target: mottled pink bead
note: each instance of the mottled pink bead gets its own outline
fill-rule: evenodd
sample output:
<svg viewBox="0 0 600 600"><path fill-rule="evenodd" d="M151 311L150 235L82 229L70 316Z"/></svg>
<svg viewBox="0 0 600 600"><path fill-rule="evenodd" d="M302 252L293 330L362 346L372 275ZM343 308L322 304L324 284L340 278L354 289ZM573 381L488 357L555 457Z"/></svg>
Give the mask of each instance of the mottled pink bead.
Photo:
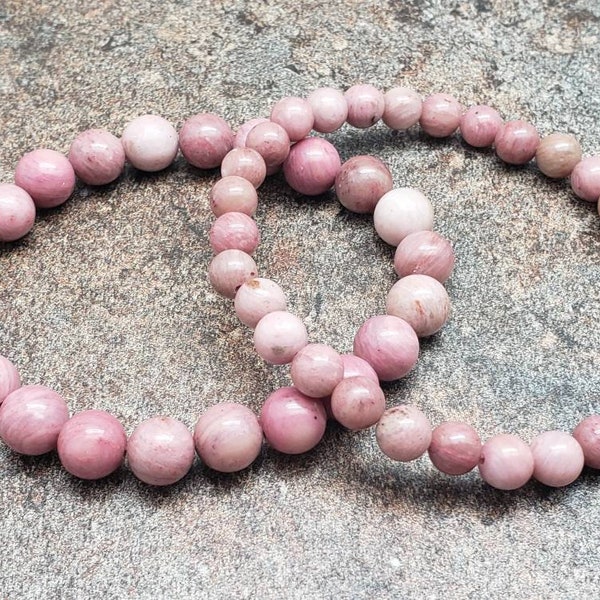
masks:
<svg viewBox="0 0 600 600"><path fill-rule="evenodd" d="M269 122L269 118L260 117L254 118L247 121L240 126L235 135L233 147L238 148L246 147L246 142L248 134L256 125Z"/></svg>
<svg viewBox="0 0 600 600"><path fill-rule="evenodd" d="M36 210L34 202L30 195L23 189L13 184L0 184L0 242L12 242L26 235L32 228L34 224L36 214Z"/></svg>
<svg viewBox="0 0 600 600"><path fill-rule="evenodd" d="M68 158L78 178L88 185L105 185L117 179L124 169L125 161L125 153L121 140L108 131L101 129L90 129L79 134L72 143L69 151Z"/></svg>
<svg viewBox="0 0 600 600"><path fill-rule="evenodd" d="M504 162L514 165L521 165L527 163L535 156L540 140L539 134L533 125L521 120L513 120L505 123L499 130L494 141L496 153Z"/></svg>
<svg viewBox="0 0 600 600"><path fill-rule="evenodd" d="M65 400L58 394L45 386L35 385L30 385L18 388L7 396L0 407L0 437L10 448L19 453L27 455L40 455L51 451L55 449L60 430L69 417L68 410Z"/></svg>
<svg viewBox="0 0 600 600"><path fill-rule="evenodd" d="M470 107L463 115L460 122L460 129L463 139L471 146L480 148L487 147L491 147L500 128L503 124L503 120L499 113L492 107L485 105L476 105Z"/></svg>
<svg viewBox="0 0 600 600"><path fill-rule="evenodd" d="M478 465L481 454L481 441L476 431L468 423L447 421L441 424L432 431L432 438L428 450L429 457L436 468L443 473L450 475L461 475L470 471Z"/></svg>
<svg viewBox="0 0 600 600"><path fill-rule="evenodd" d="M430 444L432 436L431 424L422 411L413 405L399 405L385 411L377 424L376 431L376 440L383 453L390 458L397 461L407 462L417 459L426 452Z"/></svg>
<svg viewBox="0 0 600 600"><path fill-rule="evenodd" d="M482 479L491 486L503 490L513 490L521 487L527 483L533 474L534 468L534 460L530 447L517 436L510 434L500 434L489 439L482 447L480 461L478 467Z"/></svg>
<svg viewBox="0 0 600 600"><path fill-rule="evenodd" d="M359 376L343 379L335 388L331 396L331 411L335 419L342 425L351 430L359 430L368 428L377 423L385 411L385 396L379 385L368 378Z"/></svg>
<svg viewBox="0 0 600 600"><path fill-rule="evenodd" d="M409 234L399 244L394 255L394 268L399 277L415 274L421 274L430 276L443 283L448 279L453 270L455 262L455 256L452 246L448 240L436 232L425 230Z"/></svg>
<svg viewBox="0 0 600 600"><path fill-rule="evenodd" d="M308 333L302 320L286 311L273 311L265 315L256 325L253 338L256 351L264 360L272 364L286 364L291 362L296 354L308 343Z"/></svg>
<svg viewBox="0 0 600 600"><path fill-rule="evenodd" d="M341 165L339 154L333 145L325 139L316 137L310 137L302 140L293 145L283 166L284 175L287 182L292 188L300 193L311 196L322 194L331 188L340 169Z"/></svg>
<svg viewBox="0 0 600 600"><path fill-rule="evenodd" d="M393 187L392 175L386 165L378 158L371 156L354 156L343 164L337 174L335 181L335 190L339 201L346 209L358 213L372 213L379 199Z"/></svg>
<svg viewBox="0 0 600 600"><path fill-rule="evenodd" d="M385 106L383 116L383 120L386 125L392 129L397 130L405 130L414 125L419 121L422 111L422 98L413 90L406 87L396 87L387 91L384 97Z"/></svg>
<svg viewBox="0 0 600 600"><path fill-rule="evenodd" d="M581 199L592 202L597 202L600 197L600 154L582 159L574 168L571 174L571 186L574 193Z"/></svg>
<svg viewBox="0 0 600 600"><path fill-rule="evenodd" d="M174 127L165 119L157 115L148 114L133 119L124 129L121 140L128 161L137 169L148 172L156 172L166 168L174 161L179 146L177 133Z"/></svg>
<svg viewBox="0 0 600 600"><path fill-rule="evenodd" d="M267 169L267 174L272 174L272 168L276 167L282 164L289 154L290 148L290 139L285 129L276 123L268 121L258 124L249 131L246 140L246 146L256 150L264 159Z"/></svg>
<svg viewBox="0 0 600 600"><path fill-rule="evenodd" d="M284 387L273 392L266 400L261 411L260 420L266 440L274 449L287 454L300 454L308 451L317 445L324 435L326 424L326 415L324 407L320 401L305 395L293 387Z"/></svg>
<svg viewBox="0 0 600 600"><path fill-rule="evenodd" d="M10 360L5 357L0 355L0 405L7 396L21 386L21 379L18 370Z"/></svg>
<svg viewBox="0 0 600 600"><path fill-rule="evenodd" d="M341 127L345 122L348 114L348 105L344 95L341 91L331 88L326 87L317 89L310 94L307 99L311 106L313 112L314 122L313 127L315 131L323 133L330 133L335 131Z"/></svg>
<svg viewBox="0 0 600 600"><path fill-rule="evenodd" d="M49 149L38 149L24 155L19 161L16 167L14 176L16 185L26 191L31 197L38 208L52 208L64 203L71 195L75 186L75 173L71 164L63 154Z"/></svg>
<svg viewBox="0 0 600 600"><path fill-rule="evenodd" d="M208 271L210 283L217 292L227 298L233 299L238 289L247 281L257 276L258 272L257 266L254 260L246 253L240 250L232 249L222 251L214 257L209 265Z"/></svg>
<svg viewBox="0 0 600 600"><path fill-rule="evenodd" d="M224 158L221 164L221 177L234 176L242 177L247 180L257 189L264 181L266 177L266 165L261 155L253 149L244 147L232 149Z"/></svg>
<svg viewBox="0 0 600 600"><path fill-rule="evenodd" d="M127 438L122 424L112 415L102 410L88 410L76 414L64 424L58 437L57 446L58 454L63 467L71 474L81 479L92 480L103 478L116 470L122 463L127 443Z"/></svg>
<svg viewBox="0 0 600 600"><path fill-rule="evenodd" d="M307 136L312 130L314 119L312 108L310 104L307 100L297 97L284 97L273 106L270 116L270 120L282 126L286 131L291 142L300 140Z"/></svg>
<svg viewBox="0 0 600 600"><path fill-rule="evenodd" d="M429 96L423 101L420 122L422 129L430 136L438 138L450 136L457 130L460 124L464 108L462 104L454 97L448 94L441 93L437 93Z"/></svg>
<svg viewBox="0 0 600 600"><path fill-rule="evenodd" d="M577 139L573 135L562 133L554 133L542 138L537 148L535 157L538 168L548 177L557 178L565 177L571 174L576 165L581 161L582 153L581 147Z"/></svg>
<svg viewBox="0 0 600 600"><path fill-rule="evenodd" d="M419 342L417 336L411 326L405 321L397 317L389 315L379 315L370 318L360 327L354 339L353 350L354 354L366 360L373 368L381 381L392 381L405 376L416 364L419 351Z"/></svg>
<svg viewBox="0 0 600 600"><path fill-rule="evenodd" d="M219 253L225 250L232 249L240 250L248 254L252 254L256 249L260 241L260 233L255 221L246 214L237 212L229 212L218 217L211 227L209 234L209 240L211 248L215 253Z"/></svg>
<svg viewBox="0 0 600 600"><path fill-rule="evenodd" d="M230 175L222 178L215 183L212 188L209 196L211 209L214 215L218 217L229 212L240 212L252 217L255 213L258 205L258 196L256 190L251 182L241 177Z"/></svg>
<svg viewBox="0 0 600 600"><path fill-rule="evenodd" d="M347 102L348 108L347 122L351 125L358 128L367 128L373 125L379 121L384 113L385 105L384 95L380 90L373 86L368 84L360 84L350 87L345 93L345 97Z"/></svg>
<svg viewBox="0 0 600 600"><path fill-rule="evenodd" d="M372 380L375 383L379 384L379 379L376 372L367 361L353 354L343 354L341 355L344 368L343 378L356 377L365 377Z"/></svg>
<svg viewBox="0 0 600 600"><path fill-rule="evenodd" d="M576 439L568 433L560 431L547 431L535 437L530 445L534 461L533 477L539 482L551 487L563 487L575 481L582 471L584 464L584 453Z"/></svg>
<svg viewBox="0 0 600 600"><path fill-rule="evenodd" d="M298 351L291 364L291 378L295 387L309 397L320 398L330 395L336 386L342 381L344 370L342 358L332 347L324 344L308 344Z"/></svg>
<svg viewBox="0 0 600 600"><path fill-rule="evenodd" d="M266 314L277 311L285 311L287 306L286 296L281 287L272 280L264 278L252 278L244 283L237 291L234 304L236 313L241 322L249 327L254 328L257 324Z"/></svg>
<svg viewBox="0 0 600 600"><path fill-rule="evenodd" d="M217 115L209 113L199 113L186 120L181 129L179 136L179 143L182 153L187 161L194 166L201 169L211 169L219 166L229 151L233 148L234 134L227 122Z"/></svg>
<svg viewBox="0 0 600 600"><path fill-rule="evenodd" d="M573 431L573 436L581 446L584 453L585 463L589 468L600 469L600 415L591 415L581 421Z"/></svg>
<svg viewBox="0 0 600 600"><path fill-rule="evenodd" d="M245 406L233 403L220 403L211 407L202 414L197 422L194 432L194 440L197 453L205 464L216 471L230 473L245 469L255 460L260 453L263 441L263 432L257 418L251 410Z"/></svg>

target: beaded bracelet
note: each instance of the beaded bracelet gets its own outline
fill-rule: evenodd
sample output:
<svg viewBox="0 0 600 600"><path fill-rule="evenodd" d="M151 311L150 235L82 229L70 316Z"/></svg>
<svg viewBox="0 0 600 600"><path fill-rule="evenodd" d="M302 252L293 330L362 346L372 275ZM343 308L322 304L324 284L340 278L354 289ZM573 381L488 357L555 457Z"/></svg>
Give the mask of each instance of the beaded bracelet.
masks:
<svg viewBox="0 0 600 600"><path fill-rule="evenodd" d="M572 135L555 133L541 139L533 126L521 120L504 122L496 110L485 105L464 108L453 96L435 93L424 100L410 88L398 87L384 93L371 85L356 85L344 92L322 87L305 98L286 97L274 105L269 119L254 119L241 126L236 135L221 117L205 113L189 118L178 132L160 116L143 115L127 125L120 139L101 129L85 131L73 141L68 158L50 149L37 149L21 157L15 171L15 184L0 184L0 242L12 242L26 235L33 226L37 208L57 207L71 197L77 177L88 186L106 185L121 176L126 160L138 170L154 172L169 167L180 149L187 161L200 169L221 168L222 178L211 188L210 205L216 219L208 236L215 255L209 266L209 280L217 292L234 300L236 315L254 331L254 345L258 355L271 364L289 364L293 386L278 389L265 400L259 419L246 406L225 402L211 407L198 419L193 436L183 423L165 416L141 422L128 439L120 422L106 411L87 410L70 417L64 398L44 385L22 385L18 371L8 359L0 356L0 438L16 452L36 456L56 449L65 470L82 479L100 479L120 467L126 454L131 471L144 483L169 486L190 471L196 451L204 463L217 471L232 472L247 468L260 453L264 438L276 451L300 454L316 446L324 435L328 416L352 431L376 426L376 439L383 453L397 461L412 461L427 452L440 472L457 476L478 467L482 479L497 489L510 490L521 487L532 477L553 488L570 484L580 475L584 465L600 469L600 415L584 418L571 435L558 431L543 432L528 445L515 435L499 434L482 444L476 431L464 422L446 422L434 428L419 408L406 404L385 410L385 398L378 382L403 378L417 362L420 338L435 334L447 321L450 303L443 284L453 271L454 255L450 242L433 231L433 208L423 193L411 188L392 189L391 173L380 160L370 156L356 156L342 165L334 145L310 132L331 133L345 124L365 129L382 119L389 128L402 131L417 124L430 136L444 138L459 130L466 143L479 148L494 146L498 156L508 164L523 165L535 158L539 170L552 179L570 176L573 192L584 200L597 202L600 196L600 155L582 159L580 144ZM400 278L387 294L386 313L366 320L354 338L353 354L341 355L328 345L310 344L303 321L287 311L285 294L275 282L259 277L252 255L261 238L253 217L258 203L257 190L267 176L281 169L291 188L305 195L320 195L334 186L338 199L347 210L372 214L378 235L395 249L394 267Z"/></svg>

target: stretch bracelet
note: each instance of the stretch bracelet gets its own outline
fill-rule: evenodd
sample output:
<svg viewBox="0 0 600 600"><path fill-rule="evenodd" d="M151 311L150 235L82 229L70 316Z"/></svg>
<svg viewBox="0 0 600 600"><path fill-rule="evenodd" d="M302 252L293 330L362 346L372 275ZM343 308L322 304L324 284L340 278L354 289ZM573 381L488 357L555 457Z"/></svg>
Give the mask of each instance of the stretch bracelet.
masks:
<svg viewBox="0 0 600 600"><path fill-rule="evenodd" d="M25 153L15 168L14 184L0 184L0 242L8 244L26 235L34 225L36 210L59 206L72 195L77 177L84 185L99 186L114 182L122 173L127 162L140 171L155 172L169 167L180 150L190 164L202 170L220 167L222 176L210 191L210 207L216 218L208 238L215 255L208 269L211 285L220 294L233 300L237 317L252 330L256 352L269 364L290 364L291 386L275 390L264 402L259 417L240 403L219 403L202 413L192 434L183 423L167 416L144 420L127 439L122 423L105 411L85 410L70 417L66 402L58 393L42 385L22 385L18 371L9 359L0 355L0 437L14 452L35 456L56 450L67 472L82 479L99 479L117 470L126 458L131 471L149 485L171 485L186 476L197 454L208 467L225 473L246 469L258 456L265 441L277 451L290 454L305 453L320 443L330 417L351 431L375 427L376 440L383 453L395 461L412 461L426 453L442 474L462 475L477 467L483 480L495 488L513 491L534 478L547 486L562 487L576 480L585 465L600 469L600 414L585 418L571 433L544 431L528 444L513 434L499 434L482 443L476 431L464 422L446 422L434 428L421 410L412 404L387 408L380 383L405 377L417 363L420 338L434 335L446 322L451 304L443 284L455 265L451 243L433 230L433 207L427 198L415 188L393 188L391 173L382 161L372 156L357 156L342 164L334 146L318 134L331 133L345 124L366 129L381 120L394 131L419 125L431 137L449 137L458 130L467 144L479 148L492 147L507 164L523 165L535 159L538 169L550 178L569 177L575 195L593 203L600 199L600 156L583 158L580 145L573 135L554 133L541 139L535 127L523 120L504 121L496 110L483 104L466 108L450 94L433 94L424 99L407 87L396 87L384 93L371 85L355 85L343 93L328 87L316 90L305 99L290 96L274 104L269 118L251 119L234 132L221 117L203 112L185 121L179 133L168 121L156 115L139 116L126 126L120 139L102 129L85 130L72 143L68 157L47 148ZM350 212L373 213L374 227L383 241L395 247L394 267L399 278L387 295L385 315L372 316L356 332L352 354L341 355L328 345L309 342L304 322L287 310L286 295L276 282L259 276L253 256L261 237L253 217L258 205L257 190L267 176L281 170L292 189L309 196L321 195L334 187L339 201Z"/></svg>

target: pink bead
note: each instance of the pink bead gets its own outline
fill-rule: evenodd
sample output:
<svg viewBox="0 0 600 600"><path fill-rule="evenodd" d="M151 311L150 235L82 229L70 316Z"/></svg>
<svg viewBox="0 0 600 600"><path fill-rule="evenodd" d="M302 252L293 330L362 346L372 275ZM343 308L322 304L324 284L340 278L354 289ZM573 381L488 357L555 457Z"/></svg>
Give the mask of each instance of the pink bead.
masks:
<svg viewBox="0 0 600 600"><path fill-rule="evenodd" d="M386 193L392 189L393 183L391 174L388 168L380 159L370 156L355 156L344 163L337 174L335 181L335 190L339 201L346 209L358 213L372 213L379 199Z"/></svg>
<svg viewBox="0 0 600 600"><path fill-rule="evenodd" d="M341 127L345 122L348 114L348 105L344 94L338 90L331 88L325 87L317 89L310 94L307 99L312 108L314 119L313 127L315 131L323 133L330 133L335 131Z"/></svg>
<svg viewBox="0 0 600 600"><path fill-rule="evenodd" d="M55 450L60 430L69 417L68 410L65 400L58 394L45 386L35 385L29 385L17 389L7 396L0 407L0 437L10 448L19 453L27 455L40 455Z"/></svg>
<svg viewBox="0 0 600 600"><path fill-rule="evenodd" d="M137 169L148 172L156 172L166 168L174 161L179 146L177 133L174 127L165 119L157 115L148 114L133 119L124 129L121 140L128 161Z"/></svg>
<svg viewBox="0 0 600 600"><path fill-rule="evenodd" d="M219 166L229 151L233 148L234 134L227 122L217 115L209 113L201 113L193 116L183 123L179 136L179 143L182 153L188 162L199 169L211 169Z"/></svg>
<svg viewBox="0 0 600 600"><path fill-rule="evenodd" d="M459 127L464 108L460 102L454 97L448 94L440 93L429 95L423 102L420 124L424 132L433 137L440 138L452 135Z"/></svg>
<svg viewBox="0 0 600 600"><path fill-rule="evenodd" d="M584 453L577 440L566 432L558 431L547 431L535 437L531 444L531 450L534 460L534 466L533 477L541 483L551 487L563 487L575 481L582 471L584 464Z"/></svg>
<svg viewBox="0 0 600 600"><path fill-rule="evenodd" d="M88 185L105 185L117 179L123 171L125 163L125 153L121 140L106 130L100 129L90 129L79 134L71 144L68 158L78 178Z"/></svg>
<svg viewBox="0 0 600 600"><path fill-rule="evenodd" d="M600 155L588 157L583 159L575 166L571 174L571 186L574 193L581 199L592 202L597 202L600 197Z"/></svg>
<svg viewBox="0 0 600 600"><path fill-rule="evenodd" d="M365 377L372 380L375 383L379 384L379 379L375 371L368 362L361 358L352 354L343 354L341 355L344 368L343 378L356 377Z"/></svg>
<svg viewBox="0 0 600 600"><path fill-rule="evenodd" d="M453 422L449 421L441 424L432 431L432 438L428 450L429 456L435 467L442 472L449 475L461 475L470 471L479 464L481 453L481 441L476 431L468 424L461 422Z"/></svg>
<svg viewBox="0 0 600 600"><path fill-rule="evenodd" d="M517 436L509 434L501 434L491 438L482 446L479 470L482 479L491 486L503 490L513 490L521 487L527 483L533 474L534 468L534 460L530 447Z"/></svg>
<svg viewBox="0 0 600 600"><path fill-rule="evenodd" d="M581 161L582 153L581 147L577 139L573 135L561 133L553 133L543 138L538 145L535 156L537 165L541 172L549 177L556 178L566 177L570 175L577 164Z"/></svg>
<svg viewBox="0 0 600 600"><path fill-rule="evenodd" d="M13 184L0 184L0 242L12 242L26 235L32 228L34 224L36 212L34 201L28 193L23 189Z"/></svg>
<svg viewBox="0 0 600 600"><path fill-rule="evenodd" d="M257 352L264 360L272 364L286 364L292 361L294 357L308 342L308 333L302 320L286 311L275 311L267 313L257 324L254 333L254 345Z"/></svg>
<svg viewBox="0 0 600 600"><path fill-rule="evenodd" d="M19 161L15 170L15 184L29 194L38 208L52 208L64 203L71 195L75 186L75 173L68 159L60 153L49 149L38 149L24 155Z"/></svg>
<svg viewBox="0 0 600 600"><path fill-rule="evenodd" d="M201 415L195 427L194 434L194 440L197 453L205 464L216 471L230 473L245 469L255 460L260 453L263 441L263 433L257 418L251 410L245 406L233 403L221 403L211 407Z"/></svg>
<svg viewBox="0 0 600 600"><path fill-rule="evenodd" d="M209 266L208 272L210 282L213 287L219 294L231 299L235 297L237 290L247 281L257 276L258 270L255 262L251 256L240 250L232 249L222 251L213 258Z"/></svg>
<svg viewBox="0 0 600 600"><path fill-rule="evenodd" d="M326 417L325 410L320 401L306 396L293 387L284 387L273 392L266 400L261 411L260 420L266 439L271 446L280 452L288 454L300 454L308 451L317 445L324 435L326 424Z"/></svg>
<svg viewBox="0 0 600 600"><path fill-rule="evenodd" d="M386 92L384 98L385 106L383 116L383 120L386 125L392 129L397 130L405 130L414 125L419 121L422 111L422 98L413 90L406 87L395 87Z"/></svg>
<svg viewBox="0 0 600 600"><path fill-rule="evenodd" d="M191 468L195 454L193 437L185 425L179 421L169 417L155 417L147 420L138 425L129 438L127 445L127 457L129 466L136 477L148 485L164 486L173 484L183 478Z"/></svg>
<svg viewBox="0 0 600 600"><path fill-rule="evenodd" d="M225 250L232 249L240 250L248 254L252 254L256 249L260 241L260 233L255 221L246 214L237 212L229 212L218 217L211 227L209 234L209 240L211 248L215 253L219 253Z"/></svg>
<svg viewBox="0 0 600 600"><path fill-rule="evenodd" d="M115 417L104 411L98 410L88 410L76 414L64 424L58 437L57 448L60 460L64 468L75 477L88 480L94 480L102 478L115 471L122 463L127 443L127 438L123 426Z"/></svg>
<svg viewBox="0 0 600 600"><path fill-rule="evenodd" d="M399 405L386 410L378 422L376 429L376 440L383 453L390 458L397 461L407 462L417 459L426 452L430 444L432 436L431 425L429 421L422 411L413 405Z"/></svg>
<svg viewBox="0 0 600 600"><path fill-rule="evenodd" d="M476 105L470 107L463 115L460 122L460 129L463 139L470 145L478 148L491 147L500 128L503 124L503 120L499 113L491 107L484 105Z"/></svg>
<svg viewBox="0 0 600 600"><path fill-rule="evenodd" d="M216 182L213 186L210 193L210 204L213 214L218 217L229 212L240 212L252 217L255 213L258 205L258 196L253 184L244 178L233 175L224 177Z"/></svg>
<svg viewBox="0 0 600 600"><path fill-rule="evenodd" d="M455 261L454 251L449 241L438 233L426 230L412 233L405 237L399 244L396 250L394 260L394 268L399 277L415 274L429 275L442 283L448 279L452 272Z"/></svg>
<svg viewBox="0 0 600 600"><path fill-rule="evenodd" d="M252 128L249 132L246 139L246 146L255 150L263 157L267 168L267 174L270 174L269 169L282 164L289 154L290 148L290 139L285 129L276 123L268 121L259 124Z"/></svg>
<svg viewBox="0 0 600 600"><path fill-rule="evenodd" d="M302 140L293 145L283 166L285 179L292 188L300 193L311 196L322 194L331 188L340 169L341 165L339 154L332 144L323 138L311 137Z"/></svg>
<svg viewBox="0 0 600 600"><path fill-rule="evenodd" d="M418 359L419 343L417 336L411 326L403 320L397 317L389 315L379 315L370 318L360 327L354 339L353 350L354 354L366 360L373 368L381 381L392 381L405 376L415 365Z"/></svg>
<svg viewBox="0 0 600 600"><path fill-rule="evenodd" d="M277 102L273 107L270 116L270 120L282 126L286 131L291 142L300 140L307 136L312 130L314 119L312 108L308 101L298 97L285 97Z"/></svg>
<svg viewBox="0 0 600 600"><path fill-rule="evenodd" d="M241 322L249 327L255 328L258 322L268 313L278 311L285 311L287 306L286 296L280 286L271 280L263 278L254 278L245 282L237 291L234 304L236 313Z"/></svg>
<svg viewBox="0 0 600 600"><path fill-rule="evenodd" d="M385 396L379 385L368 378L359 376L343 379L335 388L331 396L331 411L335 419L342 425L351 430L359 430L368 428L377 423L385 411Z"/></svg>
<svg viewBox="0 0 600 600"><path fill-rule="evenodd" d="M21 387L21 379L18 371L11 361L0 355L0 405L9 394Z"/></svg>
<svg viewBox="0 0 600 600"><path fill-rule="evenodd" d="M348 111L347 122L351 125L358 128L367 128L373 125L380 120L384 112L385 106L384 94L372 85L364 84L351 86L345 93L345 97L348 105Z"/></svg>
<svg viewBox="0 0 600 600"><path fill-rule="evenodd" d="M266 165L261 155L251 148L240 147L232 149L224 158L221 164L221 177L234 176L242 177L247 180L257 189L264 181L266 177Z"/></svg>
<svg viewBox="0 0 600 600"><path fill-rule="evenodd" d="M505 163L516 165L521 165L527 163L535 156L540 140L539 134L533 125L521 120L507 121L499 130L494 141L496 153Z"/></svg>
<svg viewBox="0 0 600 600"><path fill-rule="evenodd" d="M308 344L298 351L291 364L291 378L295 387L305 395L315 398L320 398L330 395L338 384L342 381L344 370L342 358L332 347L322 344Z"/></svg>
<svg viewBox="0 0 600 600"><path fill-rule="evenodd" d="M584 453L585 463L589 468L600 469L600 415L593 415L586 418L579 423L573 432L573 436L581 446Z"/></svg>
<svg viewBox="0 0 600 600"><path fill-rule="evenodd" d="M234 137L234 148L239 148L246 147L246 143L248 134L256 125L263 123L267 123L271 120L262 117L251 119L241 125Z"/></svg>

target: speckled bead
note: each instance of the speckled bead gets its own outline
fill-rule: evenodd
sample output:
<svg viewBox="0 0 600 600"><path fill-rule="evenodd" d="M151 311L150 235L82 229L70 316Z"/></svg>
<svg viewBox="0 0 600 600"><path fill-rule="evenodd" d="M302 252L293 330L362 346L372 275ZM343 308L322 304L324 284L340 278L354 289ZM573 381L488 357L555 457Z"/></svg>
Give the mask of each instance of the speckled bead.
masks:
<svg viewBox="0 0 600 600"><path fill-rule="evenodd" d="M281 311L285 311L287 306L287 302L285 294L281 287L272 280L264 278L252 278L241 285L236 294L234 304L236 313L241 322L249 327L254 328L263 317L270 312Z"/></svg>
<svg viewBox="0 0 600 600"><path fill-rule="evenodd" d="M569 134L559 133L553 133L541 139L536 151L535 157L538 168L547 176L553 178L557 178L566 177L570 175L576 165L580 162L582 155L581 147L575 136Z"/></svg>
<svg viewBox="0 0 600 600"><path fill-rule="evenodd" d="M253 338L256 351L264 360L272 364L286 364L292 361L295 356L308 342L308 333L302 320L286 311L273 311L265 315L256 325Z"/></svg>
<svg viewBox="0 0 600 600"><path fill-rule="evenodd" d="M78 178L88 185L104 185L112 182L118 178L123 171L126 157L121 140L108 131L101 129L90 129L79 134L72 143L69 151L68 158Z"/></svg>
<svg viewBox="0 0 600 600"><path fill-rule="evenodd" d="M219 166L227 154L233 147L234 134L228 124L219 116L209 113L200 113L186 120L181 129L179 136L179 144L183 155L190 164L201 169L211 169Z"/></svg>
<svg viewBox="0 0 600 600"><path fill-rule="evenodd" d="M522 165L527 163L535 156L540 140L538 132L533 125L521 120L507 121L499 130L494 141L496 153L504 162L514 165Z"/></svg>
<svg viewBox="0 0 600 600"><path fill-rule="evenodd" d="M526 484L533 475L534 467L534 459L530 447L517 436L510 434L500 434L491 438L482 446L481 455L478 467L482 479L491 486L501 490L515 490Z"/></svg>
<svg viewBox="0 0 600 600"><path fill-rule="evenodd" d="M10 360L5 357L0 355L0 405L7 396L21 386L21 379L18 370Z"/></svg>
<svg viewBox="0 0 600 600"><path fill-rule="evenodd" d="M421 114L419 122L424 132L433 137L440 138L452 135L459 127L464 107L457 99L448 94L441 93L437 93L429 96L423 101Z"/></svg>
<svg viewBox="0 0 600 600"><path fill-rule="evenodd" d="M233 299L238 289L247 281L257 276L258 272L257 266L253 258L241 250L233 249L222 251L214 257L209 265L208 271L210 283L217 292L227 298Z"/></svg>
<svg viewBox="0 0 600 600"><path fill-rule="evenodd" d="M394 258L394 268L399 278L414 274L428 275L442 283L446 281L452 273L455 262L455 255L451 243L437 232L425 230L410 234L403 239L397 247Z"/></svg>
<svg viewBox="0 0 600 600"><path fill-rule="evenodd" d="M382 118L385 124L392 129L397 130L405 130L418 123L422 112L422 98L413 90L406 87L396 87L387 91L384 96L384 112Z"/></svg>
<svg viewBox="0 0 600 600"><path fill-rule="evenodd" d="M348 106L348 110L347 121L351 126L359 128L367 128L378 122L381 118L385 109L385 102L384 95L380 90L369 84L359 84L351 87L345 92L345 96Z"/></svg>
<svg viewBox="0 0 600 600"><path fill-rule="evenodd" d="M600 195L600 154L582 159L574 168L571 174L571 186L574 193L580 198L586 201L593 202L598 202Z"/></svg>
<svg viewBox="0 0 600 600"><path fill-rule="evenodd" d="M417 459L426 452L430 444L432 436L431 424L422 411L413 405L399 405L386 410L377 424L376 431L376 440L382 452L393 460L405 462Z"/></svg>
<svg viewBox="0 0 600 600"><path fill-rule="evenodd" d="M0 184L0 242L13 242L25 236L33 227L35 220L36 212L35 203L29 194L23 189L13 184Z"/></svg>

